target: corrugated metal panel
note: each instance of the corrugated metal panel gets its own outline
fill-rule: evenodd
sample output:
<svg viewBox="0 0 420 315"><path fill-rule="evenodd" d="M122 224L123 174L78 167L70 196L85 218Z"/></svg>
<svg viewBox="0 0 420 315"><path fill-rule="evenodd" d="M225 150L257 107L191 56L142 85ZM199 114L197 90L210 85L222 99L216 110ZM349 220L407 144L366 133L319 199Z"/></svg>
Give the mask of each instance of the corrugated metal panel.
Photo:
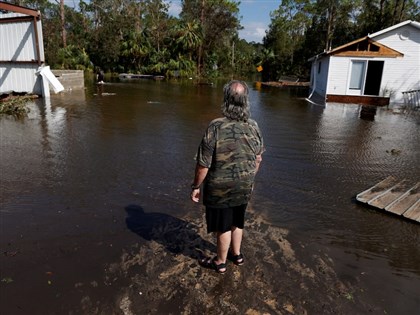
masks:
<svg viewBox="0 0 420 315"><path fill-rule="evenodd" d="M26 65L22 64L0 64L0 93L9 91L22 92L26 92L36 94L42 94L41 85L41 77L36 75L36 72L39 66L35 64L30 64Z"/></svg>
<svg viewBox="0 0 420 315"><path fill-rule="evenodd" d="M36 34L32 18L30 21L21 21L6 23L0 23L0 61L15 61L21 63L0 63L0 93L10 91L34 93L35 94L42 94L41 78L35 74L39 66L37 63L23 63L37 60L40 57L41 63L45 61L44 55L42 29L42 24L40 20L36 22L38 35L39 51L40 56L37 56ZM21 17L26 15L15 13L9 13L7 14L0 14L0 19L9 18Z"/></svg>
<svg viewBox="0 0 420 315"><path fill-rule="evenodd" d="M3 23L0 26L0 60L5 61L28 61L37 60L36 41L35 32L32 21L21 21L23 22ZM42 31L40 21L37 22L38 35L40 38L40 43L42 43ZM41 56L41 60L43 60L43 50Z"/></svg>

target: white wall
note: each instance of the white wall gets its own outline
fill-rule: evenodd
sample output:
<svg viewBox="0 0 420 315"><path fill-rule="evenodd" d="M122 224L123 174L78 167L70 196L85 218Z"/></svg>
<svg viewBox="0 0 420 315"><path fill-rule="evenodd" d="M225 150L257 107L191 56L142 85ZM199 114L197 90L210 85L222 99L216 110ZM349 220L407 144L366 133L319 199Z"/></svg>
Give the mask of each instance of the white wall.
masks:
<svg viewBox="0 0 420 315"><path fill-rule="evenodd" d="M330 67L328 78L327 94L342 95L347 95L347 84L349 76L350 66L350 59L347 57L339 57L331 56Z"/></svg>
<svg viewBox="0 0 420 315"><path fill-rule="evenodd" d="M386 59L381 87L381 90L388 88L394 91L390 101L394 104L404 104L403 96L401 92L416 89L420 89L420 30L410 25L406 25L399 28L373 38L373 40L377 41L404 54L404 58L394 58Z"/></svg>
<svg viewBox="0 0 420 315"><path fill-rule="evenodd" d="M34 26L32 21L21 21L23 22L4 23L0 23L0 60L11 62L9 63L0 63L0 92L14 91L19 92L27 92L37 94L41 94L41 87L40 82L35 74L36 70L40 66L36 63L22 63L38 59L36 45L36 39ZM40 58L43 63L45 59L44 55L42 31L42 25L40 20L37 24ZM25 16L17 13L2 14L0 18L7 18L21 16ZM14 64L13 60L19 62Z"/></svg>
<svg viewBox="0 0 420 315"><path fill-rule="evenodd" d="M36 52L36 42L35 31L32 21L21 21L23 22L3 23L0 24L0 60L5 61L28 61L37 59ZM44 60L44 54L42 38L42 28L41 21L37 21L37 27L38 35L40 38L40 44L39 48L41 57L41 60ZM26 15L14 13L12 14L3 14L1 18L21 17Z"/></svg>
<svg viewBox="0 0 420 315"><path fill-rule="evenodd" d="M385 82L384 75L386 69L392 69L395 58L374 58L352 57L344 57L332 56L330 65L331 65L329 76L328 88L327 89L327 94L342 95L363 95L359 90L355 90L353 94L352 91L348 89L350 78L352 63L354 61L360 60L361 61L384 61L384 65L383 76L381 82L380 92L379 96L384 96L383 94Z"/></svg>
<svg viewBox="0 0 420 315"><path fill-rule="evenodd" d="M330 65L330 59L329 57L325 57L319 59L314 62L313 61L311 73L312 77L312 84L311 89L313 89L315 84L315 92L321 96L325 96L326 94L326 90L328 73ZM318 74L319 67L319 63L321 63L321 66L320 71Z"/></svg>
<svg viewBox="0 0 420 315"><path fill-rule="evenodd" d="M42 87L40 78L34 73L38 70L38 65L34 64L15 64L0 64L0 93L3 92L13 91L18 92L23 92L41 95L42 91Z"/></svg>

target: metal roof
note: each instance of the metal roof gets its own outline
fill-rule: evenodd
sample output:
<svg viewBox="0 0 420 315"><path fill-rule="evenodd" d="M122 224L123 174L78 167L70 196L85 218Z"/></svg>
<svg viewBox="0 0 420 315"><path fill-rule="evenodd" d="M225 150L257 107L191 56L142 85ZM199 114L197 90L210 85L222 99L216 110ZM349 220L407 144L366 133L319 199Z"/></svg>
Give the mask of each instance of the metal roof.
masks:
<svg viewBox="0 0 420 315"><path fill-rule="evenodd" d="M408 25L412 26L418 29L420 29L420 23L415 21L407 20L382 30L368 35L369 38L373 38L377 36L381 35L395 29L399 28L403 26Z"/></svg>

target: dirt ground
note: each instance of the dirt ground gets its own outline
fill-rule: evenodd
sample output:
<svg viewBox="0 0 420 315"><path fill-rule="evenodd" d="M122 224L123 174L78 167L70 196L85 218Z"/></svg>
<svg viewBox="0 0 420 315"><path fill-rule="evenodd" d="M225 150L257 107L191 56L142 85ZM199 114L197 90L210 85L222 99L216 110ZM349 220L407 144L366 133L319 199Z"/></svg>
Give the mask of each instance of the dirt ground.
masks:
<svg viewBox="0 0 420 315"><path fill-rule="evenodd" d="M128 284L121 286L113 307L104 309L92 302L87 295L82 301L82 308L86 314L102 314L117 313L126 315L145 314L245 314L249 315L270 314L342 314L369 313L375 311L357 300L357 285L341 282L333 270L334 263L327 255L313 254L306 263L298 259L292 244L288 240L288 231L271 226L259 219L251 212L249 213L243 250L246 260L245 265L239 266L229 263L227 272L222 275L200 266L196 259L204 255L214 255L215 247L212 236L206 233L202 218L180 220L173 217L160 214L147 214L138 206L127 207L127 226L144 239L145 243L136 245L122 254L121 260L106 267L106 281L118 283L121 278L128 279ZM300 249L306 249L301 244Z"/></svg>
<svg viewBox="0 0 420 315"><path fill-rule="evenodd" d="M138 315L149 314L242 314L250 315L285 314L383 314L383 310L371 306L359 299L364 297L358 285L358 279L340 280L334 270L334 262L328 255L301 243L291 244L287 230L272 226L248 209L243 248L245 264L238 267L229 261L227 273L219 274L198 264L198 257L215 255L214 237L206 233L206 227L200 212L193 212L190 217L179 218L158 212L145 212L138 204L125 207L125 221L113 222L121 230L111 230L107 236L97 236L97 230L85 235L81 232L76 236L51 239L51 232L46 232L44 241L33 241L36 230L31 233L33 240L27 243L18 239L9 244L7 252L2 248L2 271L0 287L0 313L5 315L40 314Z"/></svg>

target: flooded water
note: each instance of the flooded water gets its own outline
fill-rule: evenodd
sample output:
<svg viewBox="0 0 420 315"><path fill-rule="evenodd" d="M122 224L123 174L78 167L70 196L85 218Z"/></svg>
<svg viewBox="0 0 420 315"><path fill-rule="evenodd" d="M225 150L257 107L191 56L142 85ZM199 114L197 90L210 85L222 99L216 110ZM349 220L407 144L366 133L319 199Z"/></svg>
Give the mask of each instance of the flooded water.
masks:
<svg viewBox="0 0 420 315"><path fill-rule="evenodd" d="M27 118L0 117L1 231L1 309L8 314L23 314L30 308L33 314L67 314L72 303L80 303L80 292L87 289L81 284L102 276L99 263L119 261L122 249L134 243L139 238L126 227L126 206L139 205L147 212L161 213L176 218L185 218L201 210L189 201L189 188L195 168L194 155L203 132L210 120L219 116L222 97L222 84L210 86L145 80L137 82L117 82L51 97L51 103L34 102ZM289 230L288 238L300 258L321 253L327 254L339 279L357 285L358 291L353 294L372 307L371 312L394 314L420 314L420 225L369 208L355 202L355 195L390 175L415 182L420 179L420 114L395 113L384 108L373 110L354 105L335 105L319 106L306 102L298 90L257 86L251 83L252 117L258 122L264 136L266 148L252 201L254 212L272 226ZM47 313L37 301L46 297L44 302L59 308ZM110 285L99 294L115 296Z"/></svg>

